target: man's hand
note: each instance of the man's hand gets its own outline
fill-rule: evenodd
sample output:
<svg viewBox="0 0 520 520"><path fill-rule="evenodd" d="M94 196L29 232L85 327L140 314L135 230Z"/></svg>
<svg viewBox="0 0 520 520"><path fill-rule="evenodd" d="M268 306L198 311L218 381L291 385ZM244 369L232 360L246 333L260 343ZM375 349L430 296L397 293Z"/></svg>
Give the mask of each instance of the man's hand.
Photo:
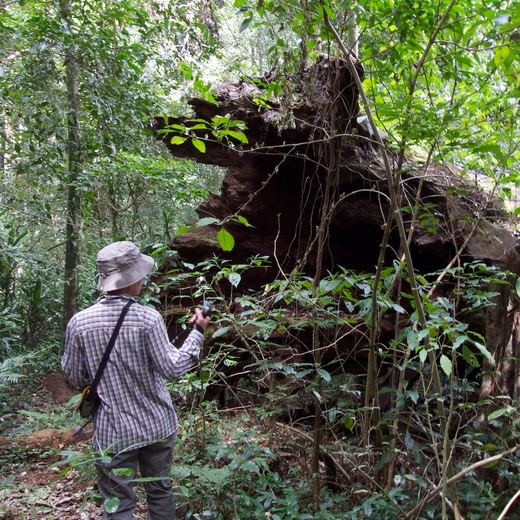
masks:
<svg viewBox="0 0 520 520"><path fill-rule="evenodd" d="M198 331L203 333L208 326L211 318L210 315L205 316L202 310L198 308L196 308L192 317L188 323L193 324L194 328L198 329L197 325L198 326L203 329Z"/></svg>

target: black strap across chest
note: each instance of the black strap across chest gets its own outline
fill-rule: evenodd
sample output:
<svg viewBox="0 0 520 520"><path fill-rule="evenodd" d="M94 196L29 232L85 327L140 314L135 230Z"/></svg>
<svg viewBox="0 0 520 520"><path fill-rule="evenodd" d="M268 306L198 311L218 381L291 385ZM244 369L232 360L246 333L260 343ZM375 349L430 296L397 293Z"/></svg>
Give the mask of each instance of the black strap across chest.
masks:
<svg viewBox="0 0 520 520"><path fill-rule="evenodd" d="M95 391L98 384L101 378L103 372L107 364L112 350L120 330L121 326L130 307L134 302L134 300L129 300L122 310L109 342L107 346L93 381L91 385L91 391Z"/></svg>

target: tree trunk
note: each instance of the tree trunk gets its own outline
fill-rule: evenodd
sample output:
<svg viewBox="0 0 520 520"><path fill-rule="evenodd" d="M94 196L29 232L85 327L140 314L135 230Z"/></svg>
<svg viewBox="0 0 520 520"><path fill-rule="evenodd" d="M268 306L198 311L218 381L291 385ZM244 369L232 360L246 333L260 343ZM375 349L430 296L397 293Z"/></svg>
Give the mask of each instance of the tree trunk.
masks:
<svg viewBox="0 0 520 520"><path fill-rule="evenodd" d="M66 176L67 188L66 242L64 276L64 301L63 322L65 327L71 317L77 310L78 285L77 276L77 269L79 257L79 222L80 198L76 188L81 160L80 141L78 115L80 111L78 81L78 66L76 61L74 45L69 45L65 51L65 63L68 103L68 114L67 123L68 127L67 142L67 172ZM67 26L71 8L71 1L60 1L60 12L63 25Z"/></svg>
<svg viewBox="0 0 520 520"><path fill-rule="evenodd" d="M1 145L0 156L0 177L3 184L5 177L5 169L6 163L5 159L7 144L7 129L6 118L5 114L0 114L0 141ZM4 192L3 188L2 190L3 194Z"/></svg>
<svg viewBox="0 0 520 520"><path fill-rule="evenodd" d="M348 30L347 45L352 51L356 58L359 54L358 43L359 37L357 21L356 13L354 9L347 9L347 26Z"/></svg>
<svg viewBox="0 0 520 520"><path fill-rule="evenodd" d="M481 399L486 400L500 397L494 404L490 405L488 413L500 407L513 404L518 397L519 374L518 369L518 339L520 327L520 317L518 309L515 305L515 295L511 295L511 285L501 285L496 288L498 293L496 300L496 305L488 309L486 324L486 345L494 357L494 365L485 358L481 389ZM504 400L505 396L509 399Z"/></svg>

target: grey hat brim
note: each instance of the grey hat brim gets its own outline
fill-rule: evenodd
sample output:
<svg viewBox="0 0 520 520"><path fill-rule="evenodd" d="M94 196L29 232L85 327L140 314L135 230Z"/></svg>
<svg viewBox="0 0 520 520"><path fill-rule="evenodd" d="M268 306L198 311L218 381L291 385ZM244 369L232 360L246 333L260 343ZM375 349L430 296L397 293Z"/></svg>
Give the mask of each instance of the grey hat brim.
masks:
<svg viewBox="0 0 520 520"><path fill-rule="evenodd" d="M154 265L154 261L152 257L142 254L140 254L139 260L127 269L114 271L107 275L100 274L98 281L98 290L102 292L108 292L128 287L145 278L149 273Z"/></svg>

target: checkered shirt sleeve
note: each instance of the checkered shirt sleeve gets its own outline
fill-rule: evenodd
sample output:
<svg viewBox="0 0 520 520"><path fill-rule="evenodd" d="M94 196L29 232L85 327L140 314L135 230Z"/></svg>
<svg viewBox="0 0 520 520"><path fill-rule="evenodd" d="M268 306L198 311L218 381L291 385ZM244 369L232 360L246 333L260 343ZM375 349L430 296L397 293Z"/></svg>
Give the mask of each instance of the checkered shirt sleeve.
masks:
<svg viewBox="0 0 520 520"><path fill-rule="evenodd" d="M160 314L154 309L134 303L128 312L98 386L98 391L102 404L94 416L94 446L102 451L116 452L132 447L149 444L165 438L177 430L177 418L164 379L176 379L198 362L203 335L195 330L191 332L180 348L176 348L169 340L164 322ZM97 303L74 316L67 326L64 351L61 366L71 385L80 387L90 383L93 379L123 306L127 302L120 298L101 298Z"/></svg>

